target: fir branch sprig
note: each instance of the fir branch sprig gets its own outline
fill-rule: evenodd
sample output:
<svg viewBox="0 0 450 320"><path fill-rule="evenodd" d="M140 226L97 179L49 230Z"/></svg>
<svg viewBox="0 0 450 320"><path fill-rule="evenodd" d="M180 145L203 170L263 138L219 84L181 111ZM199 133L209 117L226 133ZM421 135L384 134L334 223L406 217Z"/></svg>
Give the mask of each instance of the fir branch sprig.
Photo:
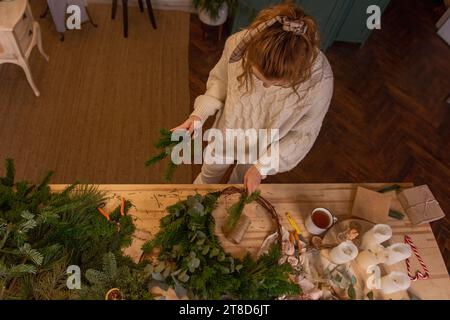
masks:
<svg viewBox="0 0 450 320"><path fill-rule="evenodd" d="M158 141L154 144L155 148L162 150L158 154L149 159L145 161L145 166L152 166L169 157L170 158L173 148L182 141L183 137L181 135L180 140L172 140L172 132L166 129L160 129L160 137ZM166 182L170 182L176 169L179 166L173 163L172 159L169 159L169 162L165 170L164 175L164 179Z"/></svg>
<svg viewBox="0 0 450 320"><path fill-rule="evenodd" d="M241 216L244 209L245 205L249 204L255 201L259 196L259 191L256 191L249 195L245 192L241 193L239 201L232 205L228 210L228 216L224 224L223 229L225 234L231 233L235 228L237 223Z"/></svg>

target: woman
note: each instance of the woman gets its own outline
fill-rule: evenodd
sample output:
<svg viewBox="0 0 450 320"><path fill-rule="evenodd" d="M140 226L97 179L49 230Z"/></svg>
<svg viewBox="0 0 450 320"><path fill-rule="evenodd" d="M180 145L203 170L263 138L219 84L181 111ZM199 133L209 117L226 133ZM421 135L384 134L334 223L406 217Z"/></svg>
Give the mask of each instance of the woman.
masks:
<svg viewBox="0 0 450 320"><path fill-rule="evenodd" d="M237 164L228 183L244 183L249 194L255 191L266 176L291 170L304 158L314 144L329 106L333 91L333 76L331 68L325 56L319 49L318 28L313 18L305 14L303 9L292 4L282 4L261 11L250 27L229 37L220 60L210 73L206 92L195 100L194 111L186 121L172 130L183 129L192 132L195 120L203 124L208 117L217 113L214 128L224 131L228 129L279 129L278 139L267 148L255 162L244 164ZM204 164L200 173L194 183L219 183L231 164ZM275 142L277 147L278 167L270 167L264 159L273 155Z"/></svg>

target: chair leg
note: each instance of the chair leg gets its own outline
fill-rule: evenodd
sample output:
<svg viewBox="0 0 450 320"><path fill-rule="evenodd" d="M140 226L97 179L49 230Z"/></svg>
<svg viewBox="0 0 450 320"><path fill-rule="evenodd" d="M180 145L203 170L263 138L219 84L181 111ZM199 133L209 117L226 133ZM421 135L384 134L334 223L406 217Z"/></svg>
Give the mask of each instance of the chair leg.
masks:
<svg viewBox="0 0 450 320"><path fill-rule="evenodd" d="M35 26L35 32L37 33L36 38L37 36L37 44L39 51L44 58L48 61L49 61L49 57L45 52L43 48L42 41L42 35L40 27L38 23L36 23Z"/></svg>
<svg viewBox="0 0 450 320"><path fill-rule="evenodd" d="M34 92L34 93L36 96L40 96L40 92L34 82L30 69L28 62L24 59L20 59L17 64L22 68L25 73L27 79L30 86Z"/></svg>
<svg viewBox="0 0 450 320"><path fill-rule="evenodd" d="M127 38L128 36L128 0L122 0L123 12L123 29L124 37Z"/></svg>
<svg viewBox="0 0 450 320"><path fill-rule="evenodd" d="M149 17L151 22L154 29L157 29L156 21L155 19L153 10L152 5L150 0L146 0L147 8Z"/></svg>
<svg viewBox="0 0 450 320"><path fill-rule="evenodd" d="M114 20L116 16L117 8L117 0L113 0L112 3L112 10L111 19Z"/></svg>
<svg viewBox="0 0 450 320"><path fill-rule="evenodd" d="M139 7L141 12L144 12L144 8L143 1L142 0L138 0Z"/></svg>
<svg viewBox="0 0 450 320"><path fill-rule="evenodd" d="M49 6L47 4L45 11L40 15L40 19L41 17L42 19L46 17L49 12Z"/></svg>
<svg viewBox="0 0 450 320"><path fill-rule="evenodd" d="M93 20L91 15L87 7L85 7L85 10L88 18L90 22L93 26L93 27L97 28L98 26Z"/></svg>

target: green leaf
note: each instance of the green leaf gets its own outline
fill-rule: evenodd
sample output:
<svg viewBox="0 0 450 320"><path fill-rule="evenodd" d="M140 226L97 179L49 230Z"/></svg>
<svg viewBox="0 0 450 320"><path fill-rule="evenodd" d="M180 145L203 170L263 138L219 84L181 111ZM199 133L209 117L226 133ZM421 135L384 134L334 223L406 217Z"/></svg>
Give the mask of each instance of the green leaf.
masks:
<svg viewBox="0 0 450 320"><path fill-rule="evenodd" d="M216 248L213 248L210 252L210 257L214 257L218 255L220 251L219 250L219 249L215 247Z"/></svg>
<svg viewBox="0 0 450 320"><path fill-rule="evenodd" d="M380 193L385 193L390 191L397 190L401 189L401 186L397 184L396 184L389 186L381 189L377 191Z"/></svg>
<svg viewBox="0 0 450 320"><path fill-rule="evenodd" d="M7 272L9 274L10 278L24 276L22 275L31 274L35 274L37 271L36 267L32 265L26 264L19 264L10 268Z"/></svg>
<svg viewBox="0 0 450 320"><path fill-rule="evenodd" d="M347 293L350 300L355 300L356 298L356 293L355 289L353 285L350 285L348 288Z"/></svg>
<svg viewBox="0 0 450 320"><path fill-rule="evenodd" d="M159 272L153 272L152 274L152 278L157 281L163 281L165 280L161 273Z"/></svg>
<svg viewBox="0 0 450 320"><path fill-rule="evenodd" d="M374 296L373 291L369 291L367 294L368 299L370 300L374 300Z"/></svg>
<svg viewBox="0 0 450 320"><path fill-rule="evenodd" d="M197 258L193 258L193 260L192 258L188 264L189 270L190 272L194 272L196 268L197 269L198 268L200 264L200 260Z"/></svg>
<svg viewBox="0 0 450 320"><path fill-rule="evenodd" d="M181 272L178 276L178 278L181 282L186 283L189 279L190 278L189 275L187 275L186 271Z"/></svg>
<svg viewBox="0 0 450 320"><path fill-rule="evenodd" d="M161 262L154 268L154 272L158 273L162 272L165 269L166 265L165 267L165 262L163 261Z"/></svg>
<svg viewBox="0 0 450 320"><path fill-rule="evenodd" d="M204 248L203 246L202 255L207 255L209 251L210 247L209 249L209 246L205 246Z"/></svg>
<svg viewBox="0 0 450 320"><path fill-rule="evenodd" d="M113 253L109 252L110 253L106 253L103 257L103 270L106 275L107 275L109 279L114 279L118 276L117 265L115 256Z"/></svg>
<svg viewBox="0 0 450 320"><path fill-rule="evenodd" d="M393 210L389 210L389 216L395 219L399 220L403 220L405 216L405 215L397 211Z"/></svg>
<svg viewBox="0 0 450 320"><path fill-rule="evenodd" d="M21 213L21 217L25 219L26 220L30 220L34 218L36 216L34 215L27 210L26 210Z"/></svg>
<svg viewBox="0 0 450 320"><path fill-rule="evenodd" d="M219 254L217 259L221 262L225 260L225 254L223 252L219 252L221 253Z"/></svg>
<svg viewBox="0 0 450 320"><path fill-rule="evenodd" d="M24 255L26 256L26 258L32 261L37 265L41 265L44 259L44 256L38 251L34 249L32 249L30 244L29 243L25 243L22 247L19 248L19 252Z"/></svg>
<svg viewBox="0 0 450 320"><path fill-rule="evenodd" d="M86 278L90 284L94 285L98 285L102 286L108 283L108 277L103 272L93 269L88 269L85 274Z"/></svg>

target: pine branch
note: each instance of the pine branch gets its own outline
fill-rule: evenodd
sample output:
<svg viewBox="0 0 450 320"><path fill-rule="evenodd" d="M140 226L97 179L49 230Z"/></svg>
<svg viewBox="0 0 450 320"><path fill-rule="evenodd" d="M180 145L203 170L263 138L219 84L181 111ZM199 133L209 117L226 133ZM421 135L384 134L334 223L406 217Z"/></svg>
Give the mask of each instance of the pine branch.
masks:
<svg viewBox="0 0 450 320"><path fill-rule="evenodd" d="M165 152L167 151L162 151L161 153L149 159L145 162L145 166L151 166L156 164L166 158L169 155Z"/></svg>
<svg viewBox="0 0 450 320"><path fill-rule="evenodd" d="M0 178L0 182L2 185L9 186L13 186L15 177L15 172L14 161L11 159L9 158L5 160L6 172L6 173L5 177Z"/></svg>
<svg viewBox="0 0 450 320"><path fill-rule="evenodd" d="M179 140L172 140L172 132L166 129L160 129L160 137L158 141L154 144L155 148L160 149L160 153L145 161L145 166L152 166L169 157L170 158L172 151L174 147L183 141L183 138L189 138L187 137L180 136ZM170 159L164 172L164 179L166 182L170 182L176 169L179 165L174 164L171 158Z"/></svg>

